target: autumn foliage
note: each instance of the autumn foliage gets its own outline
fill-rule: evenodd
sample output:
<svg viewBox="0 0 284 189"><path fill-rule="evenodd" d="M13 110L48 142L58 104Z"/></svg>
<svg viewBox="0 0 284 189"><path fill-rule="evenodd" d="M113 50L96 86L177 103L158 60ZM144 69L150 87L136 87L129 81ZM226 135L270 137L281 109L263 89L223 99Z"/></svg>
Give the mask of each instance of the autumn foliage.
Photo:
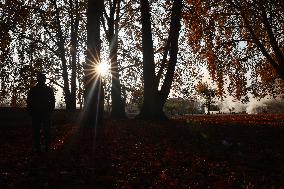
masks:
<svg viewBox="0 0 284 189"><path fill-rule="evenodd" d="M256 0L248 1L247 0L239 1L231 0L211 1L187 0L188 6L183 15L187 28L188 41L191 47L193 53L199 54L200 60L210 73L211 79L217 83L220 94L224 94L224 83L229 84L228 93L240 100L246 96L249 91L256 97L262 97L268 94L277 95L282 92L279 86L283 84L283 63L284 57L282 45L283 41L282 34L283 36L283 19L284 5L282 1L260 1Z"/></svg>

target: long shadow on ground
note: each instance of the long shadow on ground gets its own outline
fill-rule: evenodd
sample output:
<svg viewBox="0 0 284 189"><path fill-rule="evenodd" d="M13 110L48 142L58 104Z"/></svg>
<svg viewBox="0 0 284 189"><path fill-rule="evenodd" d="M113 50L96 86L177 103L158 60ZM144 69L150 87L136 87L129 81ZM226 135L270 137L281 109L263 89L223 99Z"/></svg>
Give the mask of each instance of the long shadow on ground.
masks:
<svg viewBox="0 0 284 189"><path fill-rule="evenodd" d="M244 119L234 118L234 120L221 120L217 117L208 119L201 117L189 117L163 122L152 122L133 120L118 121L114 120L105 120L104 125L96 129L79 128L75 125L65 125L54 129L53 150L40 156L30 154L29 146L30 142L29 137L30 131L18 128L1 130L0 138L1 142L0 148L6 150L6 156L0 155L1 176L0 188L142 188L269 188L284 188L284 148L283 144L284 130L284 124L280 121L282 117L276 120L271 117L270 122L277 122L277 126L270 126L274 124L261 124L256 121L252 123Z"/></svg>

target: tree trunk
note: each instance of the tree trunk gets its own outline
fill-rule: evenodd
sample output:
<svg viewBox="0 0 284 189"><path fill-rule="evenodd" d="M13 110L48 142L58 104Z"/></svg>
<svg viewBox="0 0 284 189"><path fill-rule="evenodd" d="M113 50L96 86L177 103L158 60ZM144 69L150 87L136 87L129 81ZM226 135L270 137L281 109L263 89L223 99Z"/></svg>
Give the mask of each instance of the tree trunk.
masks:
<svg viewBox="0 0 284 189"><path fill-rule="evenodd" d="M70 106L71 110L76 110L76 93L77 87L76 83L77 65L77 54L78 38L78 34L79 18L78 7L78 3L76 0L75 4L75 8L72 1L70 0L70 8L71 30L71 35L70 33L71 39L70 49L71 59L71 83L70 102ZM75 15L74 17L74 13L75 11Z"/></svg>
<svg viewBox="0 0 284 189"><path fill-rule="evenodd" d="M123 104L121 90L121 85L119 75L117 58L118 42L118 28L120 4L120 0L114 0L110 12L110 16L108 22L108 38L110 54L109 53L109 58L111 62L111 67L112 85L111 92L112 104L111 117L114 118L126 118L124 105ZM114 17L116 11L116 19L115 21Z"/></svg>
<svg viewBox="0 0 284 189"><path fill-rule="evenodd" d="M71 110L70 97L69 81L68 76L67 66L67 62L65 58L65 56L62 56L61 60L62 62L62 66L63 64L62 69L63 67L62 74L64 85L62 86L64 86L63 90L64 94L64 98L66 107L67 110Z"/></svg>
<svg viewBox="0 0 284 189"><path fill-rule="evenodd" d="M179 33L181 28L180 19L181 21L182 5L182 1L174 1L172 9L169 38L170 46L169 53L170 57L164 82L161 89L161 100L163 105L165 104L167 99L170 92L170 91L174 76L175 68L177 61L178 49L178 45Z"/></svg>
<svg viewBox="0 0 284 189"><path fill-rule="evenodd" d="M112 106L111 117L114 118L126 118L125 111L122 100L121 89L121 85L119 77L118 67L117 58L117 46L116 48L116 52L112 53L110 53L114 55L110 58L111 62L111 67L112 83L111 94L112 102Z"/></svg>
<svg viewBox="0 0 284 189"><path fill-rule="evenodd" d="M136 117L138 118L149 119L154 119L163 115L163 112L161 106L159 102L157 90L154 82L156 77L155 74L154 52L153 48L152 31L151 32L150 8L148 0L141 0L141 7L140 5L141 10L142 34L143 61L143 67L144 89L144 98L143 103L140 114Z"/></svg>
<svg viewBox="0 0 284 189"><path fill-rule="evenodd" d="M207 115L210 115L210 110L211 104L209 103L206 104L207 108Z"/></svg>
<svg viewBox="0 0 284 189"><path fill-rule="evenodd" d="M63 86L64 97L66 108L66 110L71 110L70 97L69 79L68 77L67 62L65 55L65 53L64 42L60 41L58 47L59 45L59 50L60 56L59 54L62 64L62 70Z"/></svg>
<svg viewBox="0 0 284 189"><path fill-rule="evenodd" d="M101 44L100 35L100 19L102 15L103 0L89 0L87 10L87 48L86 63L83 65L84 69L84 81L85 89L83 118L82 122L82 126L87 127L97 127L101 123L103 114L103 101L104 103L103 94L103 89L101 76L95 72L95 68L98 63L99 65L100 59L100 48Z"/></svg>
<svg viewBox="0 0 284 189"><path fill-rule="evenodd" d="M65 40L63 34L62 28L60 22L60 10L58 9L56 0L53 0L52 2L55 7L56 11L55 17L56 21L57 28L58 30L56 34L58 39L58 43L57 44L59 51L59 56L61 60L62 64L62 75L64 84L63 85L64 98L67 110L71 110L70 98L70 94L69 81L68 74L67 61L65 55Z"/></svg>
<svg viewBox="0 0 284 189"><path fill-rule="evenodd" d="M170 28L169 39L170 45L166 45L171 49L164 49L167 51L169 50L170 58L164 82L160 92L158 89L160 78L156 77L155 72L154 54L153 47L152 33L151 28L150 13L150 9L148 0L141 0L142 41L143 55L143 67L144 89L144 99L141 111L137 118L150 119L167 119L163 111L163 107L165 103L170 91L175 69L176 64L177 60L178 46L178 42L180 27L181 12L182 6L182 1L174 1L172 9L171 21Z"/></svg>

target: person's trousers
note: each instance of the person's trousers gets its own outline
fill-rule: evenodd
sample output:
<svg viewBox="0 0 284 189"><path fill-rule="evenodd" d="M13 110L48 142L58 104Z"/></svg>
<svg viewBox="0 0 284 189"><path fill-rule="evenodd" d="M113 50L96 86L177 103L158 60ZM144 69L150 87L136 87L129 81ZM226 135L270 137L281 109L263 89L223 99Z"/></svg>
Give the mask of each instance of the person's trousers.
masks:
<svg viewBox="0 0 284 189"><path fill-rule="evenodd" d="M42 151L41 150L41 132L43 132L45 148L45 151L48 151L50 147L51 133L50 135L51 120L51 116L49 115L33 115L32 119L33 135L34 149L38 152Z"/></svg>

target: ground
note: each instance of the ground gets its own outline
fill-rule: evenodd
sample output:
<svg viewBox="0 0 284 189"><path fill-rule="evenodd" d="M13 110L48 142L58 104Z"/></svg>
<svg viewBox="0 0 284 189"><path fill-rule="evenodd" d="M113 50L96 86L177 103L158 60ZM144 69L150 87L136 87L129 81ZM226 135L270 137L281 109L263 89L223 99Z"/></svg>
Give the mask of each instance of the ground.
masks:
<svg viewBox="0 0 284 189"><path fill-rule="evenodd" d="M100 189L115 188L121 189L154 188L160 189L173 188L219 188L284 188L284 115L269 115L223 115L201 116L181 116L165 122L151 122L139 120L104 120L104 124L97 128L81 128L75 123L62 122L54 123L52 130L53 138L52 151L39 155L34 155L31 150L31 131L29 123L23 125L18 119L17 124L1 124L0 131L0 188L96 188Z"/></svg>

